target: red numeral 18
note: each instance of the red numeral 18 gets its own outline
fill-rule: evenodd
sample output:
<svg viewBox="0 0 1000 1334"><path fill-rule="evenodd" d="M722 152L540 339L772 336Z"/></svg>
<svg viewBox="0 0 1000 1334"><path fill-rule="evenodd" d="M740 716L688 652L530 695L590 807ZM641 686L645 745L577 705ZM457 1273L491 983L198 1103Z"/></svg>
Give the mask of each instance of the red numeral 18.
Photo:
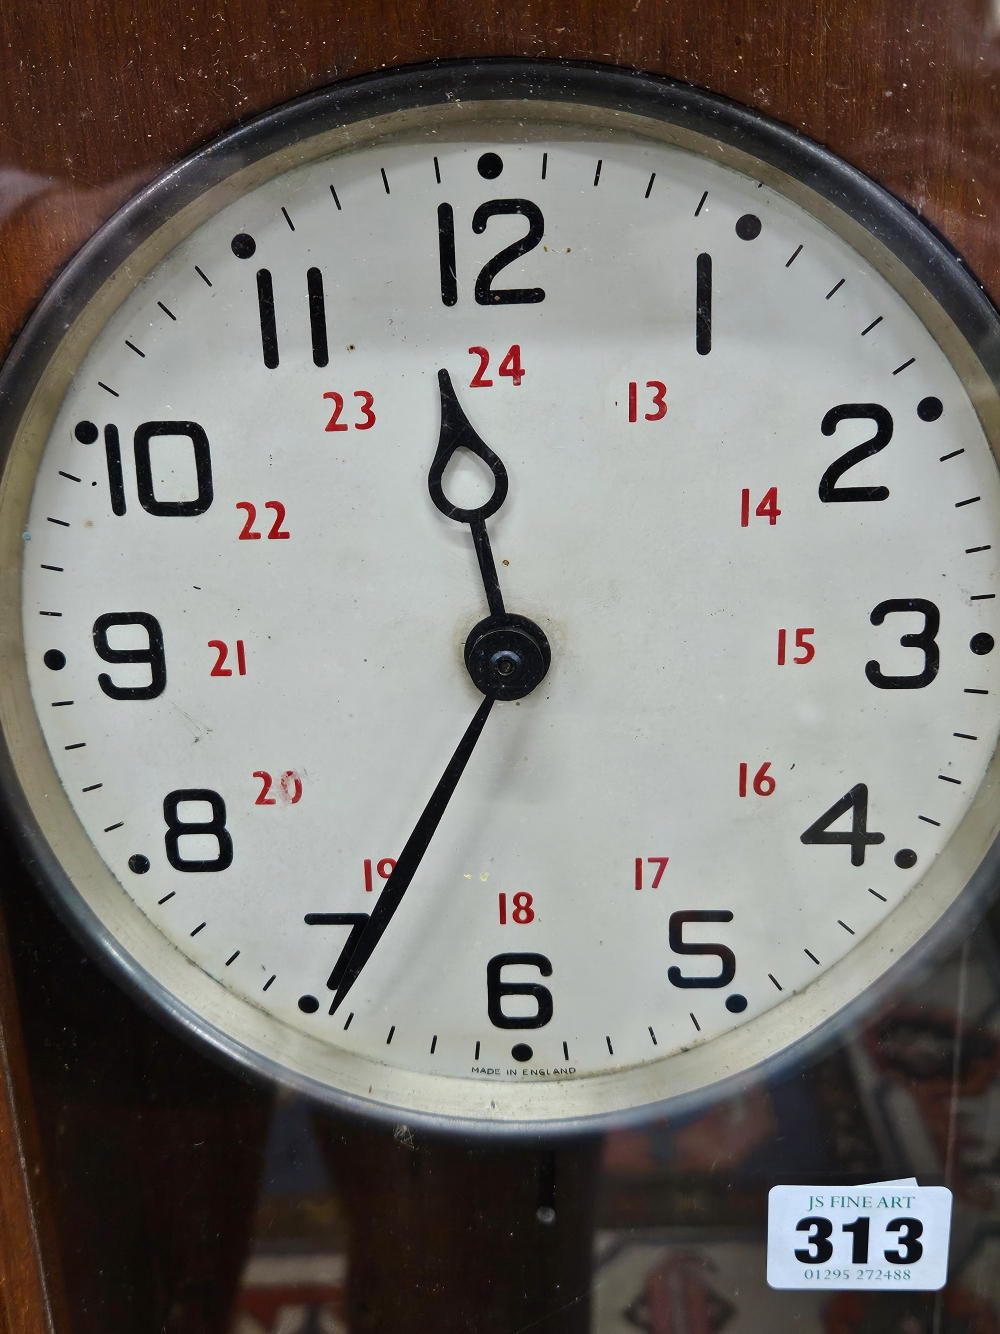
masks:
<svg viewBox="0 0 1000 1334"><path fill-rule="evenodd" d="M514 923L519 924L527 924L534 920L533 899L531 893L519 892L513 895L511 916ZM499 920L501 925L507 924L507 897L505 893L499 893Z"/></svg>
<svg viewBox="0 0 1000 1334"><path fill-rule="evenodd" d="M397 863L393 858L383 858L377 862L376 868L377 874L386 881ZM364 859L364 875L366 892L372 892L373 888L372 867L372 859Z"/></svg>
<svg viewBox="0 0 1000 1334"><path fill-rule="evenodd" d="M665 857L650 857L645 860L651 864L657 865L658 868L651 883L652 888L658 888L669 858ZM635 862L635 890L643 890L643 869L644 865L642 857L636 857Z"/></svg>
<svg viewBox="0 0 1000 1334"><path fill-rule="evenodd" d="M776 790L776 780L767 772L770 767L770 762L764 762L757 771L752 780L752 789L755 794L761 796L769 796ZM748 764L742 761L739 766L739 796L742 798L747 796Z"/></svg>

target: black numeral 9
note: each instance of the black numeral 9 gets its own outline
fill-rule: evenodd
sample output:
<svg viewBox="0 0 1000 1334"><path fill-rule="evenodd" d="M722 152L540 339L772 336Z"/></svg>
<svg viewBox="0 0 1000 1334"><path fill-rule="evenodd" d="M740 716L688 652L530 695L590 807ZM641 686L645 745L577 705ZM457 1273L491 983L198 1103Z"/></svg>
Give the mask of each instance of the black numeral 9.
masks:
<svg viewBox="0 0 1000 1334"><path fill-rule="evenodd" d="M93 639L96 653L107 663L146 663L150 666L151 682L145 686L129 687L116 685L108 674L102 672L97 679L100 687L108 697L118 700L150 700L162 694L166 684L166 665L162 630L157 618L145 612L106 613L98 617L93 626ZM107 632L112 626L140 624L147 632L149 643L146 649L114 649L108 644Z"/></svg>

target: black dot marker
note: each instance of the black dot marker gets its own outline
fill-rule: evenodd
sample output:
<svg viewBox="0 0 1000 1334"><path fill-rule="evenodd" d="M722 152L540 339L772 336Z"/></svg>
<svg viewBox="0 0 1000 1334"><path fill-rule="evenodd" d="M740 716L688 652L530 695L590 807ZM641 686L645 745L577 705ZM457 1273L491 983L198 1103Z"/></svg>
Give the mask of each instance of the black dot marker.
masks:
<svg viewBox="0 0 1000 1334"><path fill-rule="evenodd" d="M511 1050L511 1056L516 1060L523 1062L529 1061L533 1055L533 1050L528 1044L522 1043L517 1043Z"/></svg>
<svg viewBox="0 0 1000 1334"><path fill-rule="evenodd" d="M503 170L503 161L496 153L486 152L479 158L477 166L480 177L491 180L497 178Z"/></svg>
<svg viewBox="0 0 1000 1334"><path fill-rule="evenodd" d="M136 874L144 874L148 872L150 868L150 861L144 854L134 854L129 858L128 863L129 869Z"/></svg>
<svg viewBox="0 0 1000 1334"><path fill-rule="evenodd" d="M316 1012L319 1007L319 1003L316 997L307 994L300 997L298 1001L298 1007L302 1012L311 1014Z"/></svg>
<svg viewBox="0 0 1000 1334"><path fill-rule="evenodd" d="M742 994L735 993L727 997L725 1004L727 1009L733 1013L742 1013L747 1007L748 1003L746 998Z"/></svg>
<svg viewBox="0 0 1000 1334"><path fill-rule="evenodd" d="M231 244L231 248L235 256L241 259L249 259L255 254L256 248L256 242L249 234L241 233L233 237Z"/></svg>
<svg viewBox="0 0 1000 1334"><path fill-rule="evenodd" d="M969 647L974 654L979 655L985 655L991 653L995 645L995 641L992 635L986 632L981 632L974 635L970 641ZM46 655L46 661L48 666L48 655Z"/></svg>
<svg viewBox="0 0 1000 1334"><path fill-rule="evenodd" d="M917 855L914 850L907 848L898 850L894 857L894 862L896 866L902 869L911 869L916 863L917 859Z"/></svg>
<svg viewBox="0 0 1000 1334"><path fill-rule="evenodd" d="M917 415L922 421L932 422L940 418L943 412L943 405L940 399L934 396L929 396L922 399L917 406Z"/></svg>
<svg viewBox="0 0 1000 1334"><path fill-rule="evenodd" d="M74 431L75 436L78 441L86 445L93 444L98 438L99 432L96 424L89 421L81 421L76 424Z"/></svg>
<svg viewBox="0 0 1000 1334"><path fill-rule="evenodd" d="M748 241L756 239L762 230L761 220L755 215L747 214L740 217L735 225L735 231L739 238Z"/></svg>
<svg viewBox="0 0 1000 1334"><path fill-rule="evenodd" d="M66 664L66 656L59 650L55 649L51 649L45 652L43 659L45 666L51 670L56 671L63 669ZM988 650L973 650L978 652Z"/></svg>

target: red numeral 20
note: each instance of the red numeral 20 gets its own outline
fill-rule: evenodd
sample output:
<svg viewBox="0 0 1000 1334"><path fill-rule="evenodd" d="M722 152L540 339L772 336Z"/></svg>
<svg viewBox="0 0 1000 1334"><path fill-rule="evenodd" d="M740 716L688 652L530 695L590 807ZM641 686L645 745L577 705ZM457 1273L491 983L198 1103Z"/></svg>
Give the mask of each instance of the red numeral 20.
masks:
<svg viewBox="0 0 1000 1334"><path fill-rule="evenodd" d="M665 869L669 861L669 857L649 857L645 861L658 867L652 880L651 887L655 889L659 887ZM643 873L644 865L642 857L635 857L635 890L643 890Z"/></svg>
<svg viewBox="0 0 1000 1334"><path fill-rule="evenodd" d="M225 642L218 640L208 641L208 647L217 650L217 660L210 673L212 677L229 677L233 674L231 669L225 667L229 650ZM244 643L242 640L236 640L236 653L238 674L242 676L246 675L246 663Z"/></svg>
<svg viewBox="0 0 1000 1334"><path fill-rule="evenodd" d="M651 401L656 411L643 413L646 421L657 421L662 419L667 415L668 407L665 398L667 388L662 382L656 381L646 382L645 387L654 390ZM629 393L628 408L628 419L631 424L638 421L638 387L637 382L630 382L628 388Z"/></svg>
<svg viewBox="0 0 1000 1334"><path fill-rule="evenodd" d="M388 857L377 861L376 869L379 876L386 881L396 865L396 860ZM364 859L364 875L366 892L372 892L373 888L372 867L372 859Z"/></svg>
<svg viewBox="0 0 1000 1334"><path fill-rule="evenodd" d="M290 533L283 530L281 526L284 522L286 513L284 504L274 500L265 502L264 508L274 511L275 517L267 536L269 540L286 539L290 538ZM247 517L239 536L239 540L249 540L260 539L263 534L253 529L257 514L257 508L250 502L237 502L235 507L246 512Z"/></svg>
<svg viewBox="0 0 1000 1334"><path fill-rule="evenodd" d="M511 346L498 367L498 374L510 378L515 386L519 386L525 373L520 361L520 346L516 344ZM473 346L468 349L469 353L479 357L480 363L470 383L470 387L492 387L494 380L484 378L490 359L490 354L487 349L479 346Z"/></svg>
<svg viewBox="0 0 1000 1334"><path fill-rule="evenodd" d="M274 781L267 771L254 771L253 777L262 780L262 788L256 799L255 804L260 806L273 805L279 800L284 804L297 804L302 797L303 787L300 776L294 771L289 770L279 777L277 784L277 798L270 795Z"/></svg>
<svg viewBox="0 0 1000 1334"><path fill-rule="evenodd" d="M531 893L520 892L513 894L511 918L515 924L527 924L534 920L533 899ZM505 893L499 893L499 921L502 926L508 923L507 909L507 897Z"/></svg>
<svg viewBox="0 0 1000 1334"><path fill-rule="evenodd" d="M362 400L361 409L364 419L354 423L355 429L364 430L370 429L376 423L376 415L372 409L374 401L373 395L367 391L354 391L353 396ZM324 393L323 398L334 401L334 410L325 429L328 432L348 431L348 424L339 422L339 418L344 408L344 398L340 393L333 391Z"/></svg>
<svg viewBox="0 0 1000 1334"><path fill-rule="evenodd" d="M752 780L752 789L755 794L761 796L769 796L776 790L776 782L773 776L769 775L770 762L764 762L757 771ZM747 795L748 764L742 761L739 766L739 796L744 799Z"/></svg>
<svg viewBox="0 0 1000 1334"><path fill-rule="evenodd" d="M768 519L770 526L774 526L781 511L778 507L778 496L777 487L770 487L754 510L756 516ZM745 487L742 491L741 504L741 527L748 527L750 516L750 489Z"/></svg>
<svg viewBox="0 0 1000 1334"><path fill-rule="evenodd" d="M815 634L814 628L796 628L795 633L794 647L802 651L802 656L794 655L792 661L797 664L803 665L811 661L815 655L815 647L810 643L806 642L806 637ZM786 665L786 629L778 629L777 660L778 665Z"/></svg>

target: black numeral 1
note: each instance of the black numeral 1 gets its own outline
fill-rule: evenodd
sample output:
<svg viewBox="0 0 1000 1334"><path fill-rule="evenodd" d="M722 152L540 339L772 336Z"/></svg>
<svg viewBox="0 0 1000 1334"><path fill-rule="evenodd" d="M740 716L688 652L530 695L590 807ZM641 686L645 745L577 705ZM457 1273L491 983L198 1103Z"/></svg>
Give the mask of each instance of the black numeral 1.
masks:
<svg viewBox="0 0 1000 1334"><path fill-rule="evenodd" d="M859 1264L866 1264L868 1260L869 1248L870 1217L859 1217L854 1223L842 1225L842 1231L852 1235L852 1263Z"/></svg>
<svg viewBox="0 0 1000 1334"><path fill-rule="evenodd" d="M260 269L256 275L263 358L265 366L271 370L279 365L279 358L272 277L269 269Z"/></svg>
<svg viewBox="0 0 1000 1334"><path fill-rule="evenodd" d="M453 306L457 303L458 295L457 287L454 212L450 203L441 203L438 208L439 252L440 262L441 300L447 306Z"/></svg>
<svg viewBox="0 0 1000 1334"><path fill-rule="evenodd" d="M696 267L696 349L699 355L707 355L712 350L712 256L707 253L702 253L697 256Z"/></svg>

